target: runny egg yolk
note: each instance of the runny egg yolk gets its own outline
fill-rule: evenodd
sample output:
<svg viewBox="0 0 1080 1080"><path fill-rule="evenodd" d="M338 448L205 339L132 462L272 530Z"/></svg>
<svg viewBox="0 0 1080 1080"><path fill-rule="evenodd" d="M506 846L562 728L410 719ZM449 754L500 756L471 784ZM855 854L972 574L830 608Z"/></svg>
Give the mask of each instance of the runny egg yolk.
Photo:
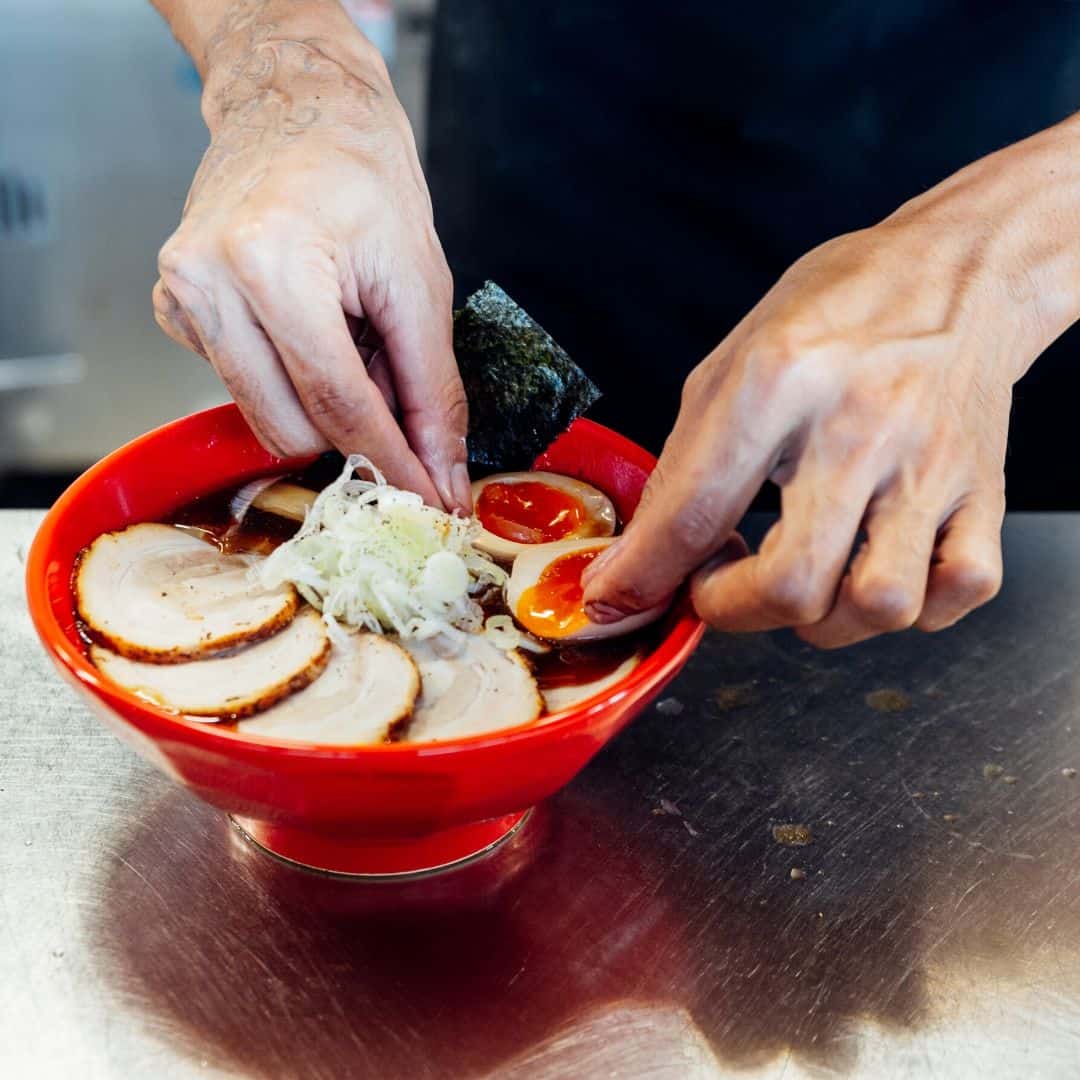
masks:
<svg viewBox="0 0 1080 1080"><path fill-rule="evenodd" d="M586 518L586 510L581 500L568 492L544 483L535 481L522 481L517 483L494 482L483 487L476 504L475 513L486 530L506 540L527 544L546 543L564 538L578 530Z"/></svg>
<svg viewBox="0 0 1080 1080"><path fill-rule="evenodd" d="M555 559L544 568L535 584L522 592L515 613L517 619L527 630L540 637L553 639L565 637L590 624L582 603L584 593L581 578L588 565L599 555L603 547L574 551Z"/></svg>

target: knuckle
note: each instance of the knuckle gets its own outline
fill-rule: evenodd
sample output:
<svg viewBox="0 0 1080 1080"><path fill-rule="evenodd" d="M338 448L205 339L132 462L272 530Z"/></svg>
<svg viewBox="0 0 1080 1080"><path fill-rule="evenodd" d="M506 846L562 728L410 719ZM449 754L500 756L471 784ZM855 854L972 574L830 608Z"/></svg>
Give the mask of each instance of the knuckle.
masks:
<svg viewBox="0 0 1080 1080"><path fill-rule="evenodd" d="M315 429L303 424L290 425L264 401L245 401L242 407L249 423L260 442L269 452L280 458L296 458L307 457L325 450L327 445Z"/></svg>
<svg viewBox="0 0 1080 1080"><path fill-rule="evenodd" d="M761 599L770 612L785 624L793 626L805 626L819 622L827 615L832 605L832 590L827 588L808 573L806 567L795 562L770 568L766 573L760 587Z"/></svg>
<svg viewBox="0 0 1080 1080"><path fill-rule="evenodd" d="M152 292L152 306L156 319L165 329L174 322L177 303L175 298L165 285L163 280L159 279Z"/></svg>
<svg viewBox="0 0 1080 1080"><path fill-rule="evenodd" d="M993 558L986 556L967 555L957 560L950 569L949 588L972 607L986 603L997 595L1002 585L1003 575L1000 558Z"/></svg>
<svg viewBox="0 0 1080 1080"><path fill-rule="evenodd" d="M159 275L166 286L171 277L184 276L190 271L196 268L199 261L197 250L191 242L178 232L168 239L159 251L158 260Z"/></svg>
<svg viewBox="0 0 1080 1080"><path fill-rule="evenodd" d="M711 547L716 531L716 524L710 507L701 499L695 499L686 503L677 510L671 520L669 528L669 537L680 550L691 552L704 551Z"/></svg>
<svg viewBox="0 0 1080 1080"><path fill-rule="evenodd" d="M829 461L840 462L859 460L876 451L888 440L888 429L880 416L880 404L860 392L846 394L840 408L822 426L819 448Z"/></svg>
<svg viewBox="0 0 1080 1080"><path fill-rule="evenodd" d="M155 290L155 301L160 293L166 293L182 306L191 309L197 309L204 294L202 283L206 279L209 267L209 260L201 248L180 234L175 234L160 250L158 258L158 269L161 288Z"/></svg>
<svg viewBox="0 0 1080 1080"><path fill-rule="evenodd" d="M634 517L640 517L643 511L648 508L662 504L665 493L673 489L678 470L669 467L668 446L671 440L669 436L669 442L648 477L641 494Z"/></svg>
<svg viewBox="0 0 1080 1080"><path fill-rule="evenodd" d="M362 426L364 403L347 394L336 383L319 376L306 384L303 389L303 399L306 412L317 427L330 426L338 438L345 438L356 434Z"/></svg>
<svg viewBox="0 0 1080 1080"><path fill-rule="evenodd" d="M791 387L792 383L800 376L804 368L803 353L790 333L785 330L771 329L758 332L744 347L742 359L744 368L761 394L771 397Z"/></svg>
<svg viewBox="0 0 1080 1080"><path fill-rule="evenodd" d="M287 458L307 457L326 449L325 441L318 438L315 433L295 432L281 429L275 426L268 426L265 433L263 442L271 452L280 457Z"/></svg>
<svg viewBox="0 0 1080 1080"><path fill-rule="evenodd" d="M207 359L207 352L190 318L171 291L167 287L160 278L152 291L152 308L156 324L173 342ZM206 308L199 308L199 312L204 312Z"/></svg>
<svg viewBox="0 0 1080 1080"><path fill-rule="evenodd" d="M234 222L227 227L222 238L223 249L227 262L241 284L248 287L258 288L262 286L268 275L271 253L269 249L268 239L273 227L266 218L248 218Z"/></svg>
<svg viewBox="0 0 1080 1080"><path fill-rule="evenodd" d="M468 430L469 409L468 402L461 379L455 378L444 392L442 396L447 424L451 431L464 433Z"/></svg>
<svg viewBox="0 0 1080 1080"><path fill-rule="evenodd" d="M852 582L850 592L851 601L865 623L879 630L892 631L906 629L915 623L921 610L921 598L907 581L880 575L874 577L857 579Z"/></svg>
<svg viewBox="0 0 1080 1080"><path fill-rule="evenodd" d="M798 353L790 334L784 330L775 328L766 330L760 330L750 339L745 348L745 359L764 375L780 375L786 372L794 362Z"/></svg>
<svg viewBox="0 0 1080 1080"><path fill-rule="evenodd" d="M711 381L706 364L700 364L689 373L684 382L682 392L682 404L688 405L709 392Z"/></svg>

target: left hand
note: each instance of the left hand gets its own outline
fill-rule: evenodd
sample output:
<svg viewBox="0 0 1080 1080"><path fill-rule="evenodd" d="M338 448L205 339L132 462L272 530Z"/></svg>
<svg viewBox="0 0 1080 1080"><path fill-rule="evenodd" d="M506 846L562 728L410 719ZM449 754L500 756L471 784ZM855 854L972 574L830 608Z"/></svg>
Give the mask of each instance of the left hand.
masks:
<svg viewBox="0 0 1080 1080"><path fill-rule="evenodd" d="M724 631L753 631L796 626L801 637L821 647L838 647L915 624L926 631L944 628L996 594L1002 579L1000 533L1005 502L1003 470L1012 385L1040 349L1038 313L1018 305L1014 281L990 265L986 229L935 211L904 209L874 228L836 238L803 257L687 379L677 421L626 536L586 575L586 605L595 622L611 622L665 600L691 573L693 605L704 620ZM771 477L782 489L782 516L752 556L733 531L761 484ZM850 558L861 529L866 539Z"/></svg>

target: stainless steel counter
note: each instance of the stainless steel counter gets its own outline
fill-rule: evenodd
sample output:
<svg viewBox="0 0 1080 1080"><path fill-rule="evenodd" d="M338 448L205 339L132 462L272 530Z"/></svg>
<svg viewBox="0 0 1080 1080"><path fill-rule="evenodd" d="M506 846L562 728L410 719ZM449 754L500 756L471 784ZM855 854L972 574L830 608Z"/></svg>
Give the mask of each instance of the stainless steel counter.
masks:
<svg viewBox="0 0 1080 1080"><path fill-rule="evenodd" d="M660 705L648 712L490 861L412 886L361 886L304 874L249 848L221 816L172 786L112 739L50 671L22 610L21 560L38 516L10 513L0 516L0 1071L4 1077L272 1077L707 1078L1080 1076L1080 532L1080 516L1014 518L1007 527L1007 587L996 603L943 636L903 635L837 654L817 654L787 635L709 639ZM798 848L776 842L774 825L806 824L813 842Z"/></svg>

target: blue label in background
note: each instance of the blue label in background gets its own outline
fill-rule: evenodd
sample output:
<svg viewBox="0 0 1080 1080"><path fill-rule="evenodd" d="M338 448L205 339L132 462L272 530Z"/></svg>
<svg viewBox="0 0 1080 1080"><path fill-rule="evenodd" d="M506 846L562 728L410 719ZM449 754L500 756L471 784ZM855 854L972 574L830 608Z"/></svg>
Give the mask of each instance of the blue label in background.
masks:
<svg viewBox="0 0 1080 1080"><path fill-rule="evenodd" d="M202 81L195 65L189 58L186 57L176 63L175 76L178 86L199 96L202 91Z"/></svg>

